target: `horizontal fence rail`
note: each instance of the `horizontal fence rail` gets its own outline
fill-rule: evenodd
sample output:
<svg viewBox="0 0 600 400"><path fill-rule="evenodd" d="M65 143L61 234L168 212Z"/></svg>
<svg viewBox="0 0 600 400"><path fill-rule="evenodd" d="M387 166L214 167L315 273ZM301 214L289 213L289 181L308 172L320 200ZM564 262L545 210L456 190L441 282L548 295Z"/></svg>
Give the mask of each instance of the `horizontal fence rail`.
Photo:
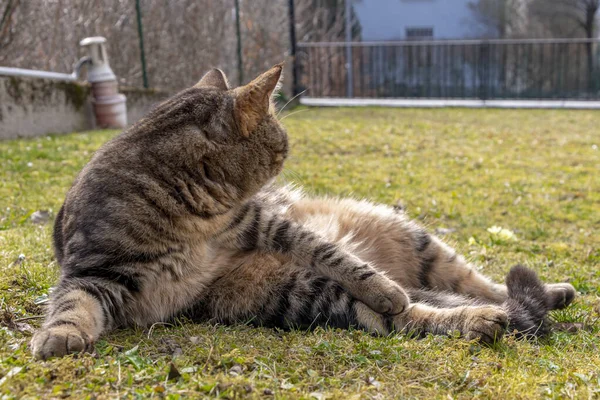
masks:
<svg viewBox="0 0 600 400"><path fill-rule="evenodd" d="M299 43L298 59L301 85L305 88L307 97L348 97L348 77L354 98L429 98L486 99L561 99L600 100L600 40L578 39L530 39L523 40L408 41L404 42L355 42Z"/></svg>

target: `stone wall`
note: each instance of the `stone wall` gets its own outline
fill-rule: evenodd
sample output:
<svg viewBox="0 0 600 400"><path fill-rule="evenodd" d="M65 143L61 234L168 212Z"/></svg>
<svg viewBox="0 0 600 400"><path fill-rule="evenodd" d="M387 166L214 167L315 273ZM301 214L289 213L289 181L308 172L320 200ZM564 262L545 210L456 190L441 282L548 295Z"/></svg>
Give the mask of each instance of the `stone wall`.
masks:
<svg viewBox="0 0 600 400"><path fill-rule="evenodd" d="M94 117L90 99L90 87L86 84L34 78L27 78L7 76L0 76L0 139L7 139L23 137L32 137L50 134L67 133L94 129ZM126 95L128 120L130 125L136 122L154 105L167 97L167 93L158 91L132 88L121 88L120 92Z"/></svg>

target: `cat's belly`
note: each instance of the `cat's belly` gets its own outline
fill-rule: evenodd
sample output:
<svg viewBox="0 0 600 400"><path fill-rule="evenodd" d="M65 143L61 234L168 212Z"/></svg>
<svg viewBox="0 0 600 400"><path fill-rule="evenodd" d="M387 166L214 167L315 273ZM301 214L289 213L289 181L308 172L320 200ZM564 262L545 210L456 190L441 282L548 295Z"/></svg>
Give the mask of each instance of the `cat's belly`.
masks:
<svg viewBox="0 0 600 400"><path fill-rule="evenodd" d="M305 198L293 204L288 211L289 216L304 225L309 227L330 240L335 241L343 245L346 250L356 255L365 261L370 263L400 284L409 287L421 287L418 277L419 265L419 258L415 251L411 234L415 229L412 222L389 207L350 199L337 200Z"/></svg>

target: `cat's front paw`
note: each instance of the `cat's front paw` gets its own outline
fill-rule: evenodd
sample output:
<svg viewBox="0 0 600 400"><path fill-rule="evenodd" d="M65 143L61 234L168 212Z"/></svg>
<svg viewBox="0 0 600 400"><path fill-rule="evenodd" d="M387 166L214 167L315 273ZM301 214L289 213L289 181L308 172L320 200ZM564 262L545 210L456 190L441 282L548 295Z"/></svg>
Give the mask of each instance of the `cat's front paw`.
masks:
<svg viewBox="0 0 600 400"><path fill-rule="evenodd" d="M470 313L467 317L463 334L467 340L472 340L477 339L481 342L487 344L492 344L500 340L505 333L508 326L508 317L505 311L497 307L490 306L484 307L474 308L468 311Z"/></svg>
<svg viewBox="0 0 600 400"><path fill-rule="evenodd" d="M367 287L364 287L360 294L357 297L373 310L381 314L392 315L396 315L402 313L408 306L410 302L409 297L399 285L385 276L380 274L374 274L370 282L365 282Z"/></svg>
<svg viewBox="0 0 600 400"><path fill-rule="evenodd" d="M91 352L93 345L91 339L87 334L81 331L76 327L72 325L62 325L60 326L40 330L35 333L31 341L31 347L33 355L38 359L45 360L52 357L61 357L69 354L87 352Z"/></svg>

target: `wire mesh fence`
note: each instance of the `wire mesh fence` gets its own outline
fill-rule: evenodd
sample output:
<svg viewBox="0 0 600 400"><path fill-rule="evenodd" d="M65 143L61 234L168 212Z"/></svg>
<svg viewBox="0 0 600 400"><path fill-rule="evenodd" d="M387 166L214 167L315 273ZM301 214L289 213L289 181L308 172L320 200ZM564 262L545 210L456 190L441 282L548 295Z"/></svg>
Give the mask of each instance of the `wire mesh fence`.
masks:
<svg viewBox="0 0 600 400"><path fill-rule="evenodd" d="M300 80L309 97L404 98L464 98L487 99L600 99L600 40L576 39L531 39L527 40L485 40L439 41L298 43Z"/></svg>

